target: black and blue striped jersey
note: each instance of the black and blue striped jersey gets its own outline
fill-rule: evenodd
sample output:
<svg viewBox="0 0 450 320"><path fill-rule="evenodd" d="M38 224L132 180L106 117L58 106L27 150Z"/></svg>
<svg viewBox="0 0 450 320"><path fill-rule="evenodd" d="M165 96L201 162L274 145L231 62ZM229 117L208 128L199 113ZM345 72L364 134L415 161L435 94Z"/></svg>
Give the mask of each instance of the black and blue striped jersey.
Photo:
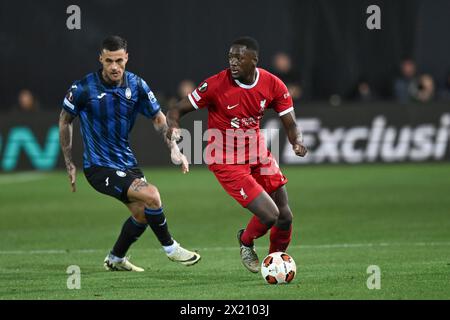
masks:
<svg viewBox="0 0 450 320"><path fill-rule="evenodd" d="M63 109L74 116L79 116L82 137L84 146L83 161L84 168L88 168L94 165L120 169L132 168L137 166L137 161L129 145L129 134L133 127L138 113L152 119L160 110L160 106L155 96L145 81L127 70L124 74L124 80L121 86L110 86L103 79L100 71L89 74L81 80L74 82L68 91L63 103Z"/></svg>

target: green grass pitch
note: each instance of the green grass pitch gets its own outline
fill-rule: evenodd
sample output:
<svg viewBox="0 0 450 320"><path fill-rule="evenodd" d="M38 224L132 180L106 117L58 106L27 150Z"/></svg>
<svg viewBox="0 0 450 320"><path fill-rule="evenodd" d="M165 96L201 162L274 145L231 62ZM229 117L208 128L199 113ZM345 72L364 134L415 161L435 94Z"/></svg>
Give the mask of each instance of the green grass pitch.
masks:
<svg viewBox="0 0 450 320"><path fill-rule="evenodd" d="M289 180L288 189L294 220L293 240L288 251L296 261L298 272L292 284L276 286L265 284L260 274L251 274L241 265L236 238L236 231L244 226L251 216L223 191L213 175L205 168L193 166L189 175L183 175L177 169L145 168L147 179L159 188L172 234L185 247L199 250L203 258L196 266L184 267L168 260L149 228L129 252L132 262L147 269L142 273L108 272L102 268L103 259L113 244L128 213L125 207L115 199L99 194L88 185L83 175L78 175L77 193L71 194L65 172L0 174L0 299L282 299L450 299L450 164L410 164L399 165L325 166L285 167L283 171ZM81 290L68 290L66 269L70 265L78 265L81 270ZM369 275L366 268L375 264L381 269L381 290L368 290L366 283ZM265 256L268 246L268 235L255 242L261 259Z"/></svg>

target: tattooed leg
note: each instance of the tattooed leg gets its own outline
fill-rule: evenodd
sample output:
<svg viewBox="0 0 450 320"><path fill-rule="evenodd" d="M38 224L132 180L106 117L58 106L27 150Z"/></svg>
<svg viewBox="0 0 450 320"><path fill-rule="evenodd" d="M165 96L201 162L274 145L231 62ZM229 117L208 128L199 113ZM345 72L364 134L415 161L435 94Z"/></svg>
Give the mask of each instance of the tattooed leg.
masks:
<svg viewBox="0 0 450 320"><path fill-rule="evenodd" d="M161 207L161 202L160 195L158 189L154 186L140 179L135 179L129 188L127 193L128 199L132 202L143 202L146 208L157 209Z"/></svg>
<svg viewBox="0 0 450 320"><path fill-rule="evenodd" d="M175 244L169 231L167 222L164 214L158 189L154 186L140 179L135 179L128 190L128 197L130 201L143 203L142 209L148 224L163 247L170 247Z"/></svg>
<svg viewBox="0 0 450 320"><path fill-rule="evenodd" d="M130 187L133 191L138 192L143 188L144 188L150 185L146 182L140 179L135 179Z"/></svg>

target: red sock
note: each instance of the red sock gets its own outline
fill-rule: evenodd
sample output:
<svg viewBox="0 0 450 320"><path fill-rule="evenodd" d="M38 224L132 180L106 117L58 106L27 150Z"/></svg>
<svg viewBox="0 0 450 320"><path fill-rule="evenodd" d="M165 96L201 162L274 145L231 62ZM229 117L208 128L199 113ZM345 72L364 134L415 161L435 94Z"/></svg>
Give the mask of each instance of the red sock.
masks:
<svg viewBox="0 0 450 320"><path fill-rule="evenodd" d="M291 240L292 228L292 224L291 224L288 230L283 230L275 226L274 225L271 229L270 236L270 245L269 254L275 252L285 252Z"/></svg>
<svg viewBox="0 0 450 320"><path fill-rule="evenodd" d="M253 240L258 238L266 234L269 229L265 224L261 223L259 219L255 216L253 216L249 222L246 229L245 230L242 235L241 238L242 243L247 246L252 246L253 244Z"/></svg>

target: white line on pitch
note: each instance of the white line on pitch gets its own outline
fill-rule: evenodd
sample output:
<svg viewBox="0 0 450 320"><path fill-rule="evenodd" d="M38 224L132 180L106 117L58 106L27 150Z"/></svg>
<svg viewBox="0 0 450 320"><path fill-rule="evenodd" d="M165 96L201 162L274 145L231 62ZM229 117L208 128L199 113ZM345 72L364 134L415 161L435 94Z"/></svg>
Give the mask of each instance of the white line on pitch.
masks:
<svg viewBox="0 0 450 320"><path fill-rule="evenodd" d="M352 243L332 244L310 245L298 245L290 246L291 249L321 249L344 248L359 248L382 247L411 246L450 246L450 242L426 242L404 243L398 242L400 243ZM76 249L72 250L54 249L50 249L46 250L0 250L0 255L21 255L34 254L38 255L51 254L83 254L92 253L107 252L109 249ZM200 251L225 251L236 250L237 247L206 247L204 248L193 248ZM133 249L140 251L146 250L153 251L160 251L163 249L154 249L156 248L144 249ZM264 246L260 247L264 249Z"/></svg>

